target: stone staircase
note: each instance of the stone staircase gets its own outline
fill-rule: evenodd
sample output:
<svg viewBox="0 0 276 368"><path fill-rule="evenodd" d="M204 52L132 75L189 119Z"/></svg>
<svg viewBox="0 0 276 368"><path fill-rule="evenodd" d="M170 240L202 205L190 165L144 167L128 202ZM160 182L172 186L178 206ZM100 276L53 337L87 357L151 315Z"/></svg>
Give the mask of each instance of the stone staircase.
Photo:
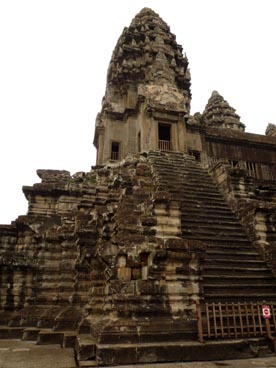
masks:
<svg viewBox="0 0 276 368"><path fill-rule="evenodd" d="M167 259L161 251L160 256L149 270L151 279L145 280L121 280L122 285L141 287L141 292L126 299L124 293L119 292L117 297L105 294L105 278L100 279L101 270L93 274L87 253L92 255L100 235L105 239L111 237L115 224L118 235L133 239L133 245L142 233L146 240L165 240L168 248L169 242L188 239L188 243L199 240L207 245L202 283L204 302L231 302L275 300L275 280L272 274L251 244L238 220L229 208L207 171L192 157L177 153L150 152L136 168L122 167L114 168L112 185L110 185L110 171L105 168L97 170L97 181L92 174L86 187L82 187L85 196L78 196L77 186L70 189L81 210L73 220L67 212L62 214L62 225L57 233L48 232L45 241L27 248L39 252L39 259L43 260L36 281L35 304L21 310L0 312L0 339L11 338L34 341L41 345L54 344L75 349L78 366L85 367L121 364L157 362L223 359L237 357L252 357L252 341L242 339L208 341L203 344L196 341L196 317L187 324L176 319L172 324L168 314L172 305L177 310L179 300L189 298L189 310L194 311L194 301L198 296L198 289L188 280L187 270L173 246ZM135 333L138 319L132 321L127 315L124 326L112 320L112 326L107 326L107 332L103 331L100 340L92 329L91 322L83 313L87 303L96 315L100 315L106 298L114 299L122 317L124 311L133 311L140 317L139 340L132 340L132 328ZM99 234L90 211L96 207L97 213L106 214L102 233ZM147 216L140 209L147 199L152 207ZM120 340L113 341L108 336L117 331L118 326L123 328L120 332ZM197 287L200 277L200 270L193 269L193 281ZM166 280L166 288L156 288L155 280ZM135 180L130 180L129 169L136 173ZM169 301L169 308L164 301L166 296ZM92 328L96 330L97 326L94 319ZM258 337L254 343L263 344ZM138 268L134 259L132 268ZM129 214L125 220L126 206ZM56 235L63 238L59 243ZM123 191L123 200L118 200ZM125 183L122 192L120 184ZM112 210L110 203L116 204ZM93 267L99 266L93 262Z"/></svg>
<svg viewBox="0 0 276 368"><path fill-rule="evenodd" d="M18 340L35 342L38 345L58 345L63 348L71 348L75 350L76 360L79 367L89 367L98 366L95 359L96 349L96 343L93 339L90 334L79 333L79 332L70 330L56 331L49 329L34 327L19 327L1 326L0 324L0 339L14 339Z"/></svg>
<svg viewBox="0 0 276 368"><path fill-rule="evenodd" d="M192 157L178 153L169 153L151 152L149 156L152 161L159 190L169 191L172 200L181 200L181 231L184 238L199 240L207 244L207 249L203 274L203 297L206 302L231 301L236 302L241 301L276 301L276 285L274 276L251 243L235 214L231 211L206 169Z"/></svg>

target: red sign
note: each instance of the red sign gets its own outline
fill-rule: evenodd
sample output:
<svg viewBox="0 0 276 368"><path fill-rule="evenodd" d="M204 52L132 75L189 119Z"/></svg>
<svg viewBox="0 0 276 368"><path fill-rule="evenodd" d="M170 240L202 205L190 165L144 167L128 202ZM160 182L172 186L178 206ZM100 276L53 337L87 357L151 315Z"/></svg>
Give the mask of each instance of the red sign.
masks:
<svg viewBox="0 0 276 368"><path fill-rule="evenodd" d="M270 306L264 305L262 307L262 316L265 318L271 318Z"/></svg>

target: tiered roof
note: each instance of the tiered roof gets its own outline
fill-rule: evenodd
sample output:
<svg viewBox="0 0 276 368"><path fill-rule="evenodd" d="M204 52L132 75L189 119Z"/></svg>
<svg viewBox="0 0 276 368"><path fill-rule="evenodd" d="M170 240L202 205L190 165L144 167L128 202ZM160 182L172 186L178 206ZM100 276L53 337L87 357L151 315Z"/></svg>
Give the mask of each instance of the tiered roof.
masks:
<svg viewBox="0 0 276 368"><path fill-rule="evenodd" d="M133 19L130 26L125 28L116 45L109 67L107 80L108 86L125 86L131 84L162 82L169 82L175 85L181 91L191 96L190 89L190 73L188 67L188 61L187 57L183 55L181 46L177 44L175 35L170 32L170 27L152 10L148 8L144 8Z"/></svg>
<svg viewBox="0 0 276 368"><path fill-rule="evenodd" d="M229 128L241 131L244 131L245 127L243 123L240 122L240 117L236 113L234 108L230 106L228 102L216 91L213 92L207 104L203 113L203 120L206 125L217 128Z"/></svg>

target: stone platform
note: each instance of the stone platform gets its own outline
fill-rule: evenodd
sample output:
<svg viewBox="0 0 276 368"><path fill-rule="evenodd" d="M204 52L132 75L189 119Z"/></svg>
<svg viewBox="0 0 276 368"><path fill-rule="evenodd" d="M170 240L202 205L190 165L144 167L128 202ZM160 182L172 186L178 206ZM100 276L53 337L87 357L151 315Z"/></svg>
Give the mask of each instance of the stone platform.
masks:
<svg viewBox="0 0 276 368"><path fill-rule="evenodd" d="M35 368L39 367L44 368L73 368L77 367L75 362L73 349L63 349L56 345L40 346L32 342L27 342L19 340L1 339L0 342L0 368ZM270 357L266 358L256 358L246 359L202 362L195 362L175 363L131 365L115 366L118 368L199 368L216 368L220 367L233 368L276 368L276 361L275 357ZM85 362L85 368L94 367L93 365L89 366L89 362Z"/></svg>
<svg viewBox="0 0 276 368"><path fill-rule="evenodd" d="M258 358L254 359L234 360L217 361L209 362L201 362L179 363L169 363L161 364L139 365L117 366L117 368L220 368L218 367L233 368L276 368L276 360L273 356L273 358Z"/></svg>
<svg viewBox="0 0 276 368"><path fill-rule="evenodd" d="M36 367L45 368L73 368L77 367L74 354L74 350L69 348L62 348L57 345L49 345L45 346L37 345L33 342L27 342L19 340L1 339L0 342L0 368L38 368Z"/></svg>

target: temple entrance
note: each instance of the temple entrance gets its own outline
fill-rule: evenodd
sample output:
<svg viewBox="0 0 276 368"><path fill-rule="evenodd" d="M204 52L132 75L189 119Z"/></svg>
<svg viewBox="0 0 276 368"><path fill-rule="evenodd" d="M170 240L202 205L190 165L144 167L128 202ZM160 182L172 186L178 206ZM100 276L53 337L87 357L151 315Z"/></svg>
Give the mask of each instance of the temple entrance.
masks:
<svg viewBox="0 0 276 368"><path fill-rule="evenodd" d="M162 124L158 124L158 148L161 150L169 151L172 150L171 137L171 125Z"/></svg>

